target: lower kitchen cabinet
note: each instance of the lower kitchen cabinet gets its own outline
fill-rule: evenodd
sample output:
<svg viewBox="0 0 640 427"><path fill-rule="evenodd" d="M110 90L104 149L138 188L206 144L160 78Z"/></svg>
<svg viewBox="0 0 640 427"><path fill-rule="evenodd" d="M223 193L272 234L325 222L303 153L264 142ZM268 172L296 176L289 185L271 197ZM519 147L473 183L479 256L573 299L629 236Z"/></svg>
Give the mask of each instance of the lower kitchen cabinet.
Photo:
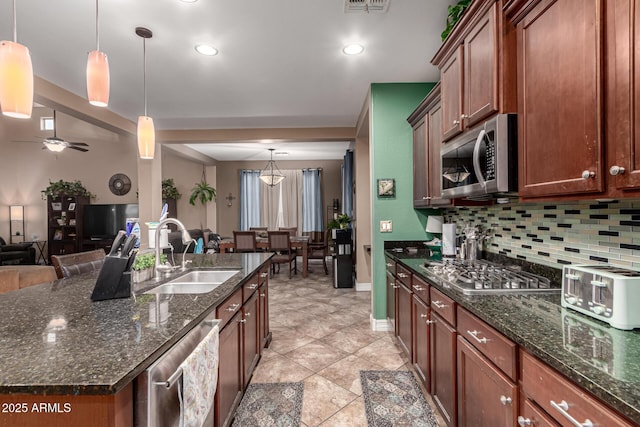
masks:
<svg viewBox="0 0 640 427"><path fill-rule="evenodd" d="M524 427L528 426L543 427L558 427L561 425L557 423L531 400L525 398L521 398L521 405L520 414L518 417L518 425Z"/></svg>
<svg viewBox="0 0 640 427"><path fill-rule="evenodd" d="M261 341L259 323L259 305L260 301L257 292L253 292L252 296L245 303L242 308L243 340L243 383L245 389L248 385L252 374L260 358L260 345Z"/></svg>
<svg viewBox="0 0 640 427"><path fill-rule="evenodd" d="M259 325L259 334L261 338L260 348L265 348L270 345L271 337L269 322L269 303L268 305L269 295L268 282L269 270L267 266L266 270L260 271L260 286L258 290L259 294L259 314L260 318Z"/></svg>
<svg viewBox="0 0 640 427"><path fill-rule="evenodd" d="M243 376L242 338L243 338L241 325L242 315L242 311L237 311L220 332L219 339L219 363L218 382L215 399L215 418L214 423L215 427L229 426L233 417L233 412L239 403L241 399L243 391Z"/></svg>
<svg viewBox="0 0 640 427"><path fill-rule="evenodd" d="M458 405L458 426L467 426L471 427L480 426L510 427L516 425L518 394L518 388L516 384L483 356L481 352L476 349L460 335L457 344L457 357Z"/></svg>
<svg viewBox="0 0 640 427"><path fill-rule="evenodd" d="M396 285L396 304L397 310L395 314L396 327L397 331L397 338L401 347L411 360L412 354L412 323L413 321L411 312L412 310L412 291L401 282L397 280Z"/></svg>
<svg viewBox="0 0 640 427"><path fill-rule="evenodd" d="M430 393L430 360L429 353L430 343L429 323L431 322L430 317L430 308L420 299L414 294L413 299L413 361L414 369L425 386L426 390Z"/></svg>
<svg viewBox="0 0 640 427"><path fill-rule="evenodd" d="M431 314L430 335L431 340L430 345L431 393L434 402L448 426L455 426L457 422L456 367L456 329L449 324L432 310Z"/></svg>
<svg viewBox="0 0 640 427"><path fill-rule="evenodd" d="M386 266L386 317L388 322L390 326L390 330L397 336L397 332L395 319L396 305L395 295L397 286L395 283L395 262L391 262L387 259Z"/></svg>

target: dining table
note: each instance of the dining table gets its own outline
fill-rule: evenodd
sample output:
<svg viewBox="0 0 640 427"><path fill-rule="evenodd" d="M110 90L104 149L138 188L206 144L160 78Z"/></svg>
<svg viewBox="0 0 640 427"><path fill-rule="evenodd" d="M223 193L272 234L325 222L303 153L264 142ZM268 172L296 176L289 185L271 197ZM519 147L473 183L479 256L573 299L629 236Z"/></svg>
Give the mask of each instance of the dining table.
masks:
<svg viewBox="0 0 640 427"><path fill-rule="evenodd" d="M302 275L305 279L308 275L308 244L310 240L310 236L290 236L291 247L297 249L301 249L302 255ZM224 238L220 241L219 246L220 252L231 252L234 250L235 246L233 238ZM266 237L256 236L256 246L260 249L268 250L268 238Z"/></svg>

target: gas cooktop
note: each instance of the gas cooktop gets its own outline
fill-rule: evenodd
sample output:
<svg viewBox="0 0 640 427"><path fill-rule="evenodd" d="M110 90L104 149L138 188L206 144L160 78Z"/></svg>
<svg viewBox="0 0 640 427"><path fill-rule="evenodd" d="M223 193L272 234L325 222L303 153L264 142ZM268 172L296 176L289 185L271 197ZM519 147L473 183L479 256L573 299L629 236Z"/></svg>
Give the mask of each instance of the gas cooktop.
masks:
<svg viewBox="0 0 640 427"><path fill-rule="evenodd" d="M506 266L483 260L465 261L455 259L453 260L445 260L441 263L425 263L422 267L426 272L428 276L467 295L480 294L509 293L547 292L560 292L560 288L552 288L549 279L538 275L523 271L518 266Z"/></svg>

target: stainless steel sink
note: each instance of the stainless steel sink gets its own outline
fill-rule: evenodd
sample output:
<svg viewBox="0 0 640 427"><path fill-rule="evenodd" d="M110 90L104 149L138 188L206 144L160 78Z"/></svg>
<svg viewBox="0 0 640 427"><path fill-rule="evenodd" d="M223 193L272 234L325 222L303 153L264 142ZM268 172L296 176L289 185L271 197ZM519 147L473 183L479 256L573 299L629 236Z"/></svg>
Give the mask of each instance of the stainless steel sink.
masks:
<svg viewBox="0 0 640 427"><path fill-rule="evenodd" d="M145 292L145 294L201 294L210 292L238 273L241 270L210 270L198 271L196 270L182 275Z"/></svg>

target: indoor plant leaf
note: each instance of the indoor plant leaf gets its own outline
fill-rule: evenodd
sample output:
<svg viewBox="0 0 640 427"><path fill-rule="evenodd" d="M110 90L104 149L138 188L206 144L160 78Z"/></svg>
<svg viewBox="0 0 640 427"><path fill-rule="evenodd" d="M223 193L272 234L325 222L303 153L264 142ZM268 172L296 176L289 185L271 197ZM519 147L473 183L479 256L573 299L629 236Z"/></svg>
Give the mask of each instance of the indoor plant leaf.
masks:
<svg viewBox="0 0 640 427"><path fill-rule="evenodd" d="M199 200L201 204L205 205L206 203L211 201L215 199L216 195L216 190L212 187L203 179L200 183L196 183L192 190L189 200L190 205L195 205L196 200Z"/></svg>

